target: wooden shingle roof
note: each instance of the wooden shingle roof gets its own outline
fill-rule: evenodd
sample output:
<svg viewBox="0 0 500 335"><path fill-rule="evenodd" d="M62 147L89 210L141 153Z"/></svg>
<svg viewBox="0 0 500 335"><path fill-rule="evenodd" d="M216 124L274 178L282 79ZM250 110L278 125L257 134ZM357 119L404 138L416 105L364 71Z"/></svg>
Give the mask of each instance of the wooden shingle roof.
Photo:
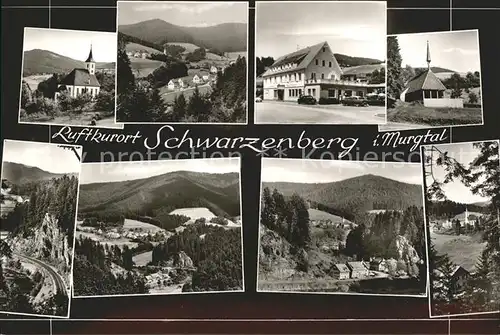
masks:
<svg viewBox="0 0 500 335"><path fill-rule="evenodd" d="M417 91L422 90L439 90L443 91L447 89L446 88L441 81L433 72L429 69L417 75L410 80L407 85L407 90L406 94Z"/></svg>

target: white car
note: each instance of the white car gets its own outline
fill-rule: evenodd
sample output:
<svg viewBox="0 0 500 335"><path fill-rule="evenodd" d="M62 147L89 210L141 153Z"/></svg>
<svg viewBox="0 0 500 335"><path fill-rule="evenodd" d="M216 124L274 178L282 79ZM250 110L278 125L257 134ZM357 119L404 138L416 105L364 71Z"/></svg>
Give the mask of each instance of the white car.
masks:
<svg viewBox="0 0 500 335"><path fill-rule="evenodd" d="M255 100L255 102L262 102L262 97L258 96L257 96Z"/></svg>

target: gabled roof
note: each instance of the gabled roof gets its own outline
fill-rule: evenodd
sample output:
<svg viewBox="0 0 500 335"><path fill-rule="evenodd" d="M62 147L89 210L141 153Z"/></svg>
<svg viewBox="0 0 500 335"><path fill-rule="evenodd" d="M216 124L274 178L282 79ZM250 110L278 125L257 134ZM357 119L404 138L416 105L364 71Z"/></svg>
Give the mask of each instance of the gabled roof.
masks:
<svg viewBox="0 0 500 335"><path fill-rule="evenodd" d="M367 269L363 262L358 261L356 262L347 262L347 265L354 271L358 270L359 271L366 271Z"/></svg>
<svg viewBox="0 0 500 335"><path fill-rule="evenodd" d="M274 74L285 73L290 71L294 71L304 69L309 65L319 52L325 45L328 46L328 43L325 41L312 46L307 47L288 54L281 57L276 60L262 75L263 77L268 76ZM297 67L293 68L285 69L277 71L271 71L272 68L291 63L297 64ZM332 56L334 59L336 63L335 56Z"/></svg>
<svg viewBox="0 0 500 335"><path fill-rule="evenodd" d="M90 74L87 69L75 68L67 76L63 78L60 84L64 85L87 86L96 87L100 87L100 84L95 75Z"/></svg>
<svg viewBox="0 0 500 335"><path fill-rule="evenodd" d="M340 272L350 272L350 271L347 265L345 264L338 263L333 265L335 266L334 267Z"/></svg>
<svg viewBox="0 0 500 335"><path fill-rule="evenodd" d="M407 89L406 94L420 90L446 90L446 88L441 81L430 69L428 69L417 75L410 80L407 85Z"/></svg>

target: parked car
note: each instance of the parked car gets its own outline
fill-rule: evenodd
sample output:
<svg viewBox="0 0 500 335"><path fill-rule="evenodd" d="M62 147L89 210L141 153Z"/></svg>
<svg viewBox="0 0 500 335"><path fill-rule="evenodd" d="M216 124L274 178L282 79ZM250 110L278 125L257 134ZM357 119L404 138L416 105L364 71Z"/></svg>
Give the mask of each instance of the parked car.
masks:
<svg viewBox="0 0 500 335"><path fill-rule="evenodd" d="M351 97L346 97L342 100L342 104L346 106L369 106L368 102L367 100L362 98L363 97L355 96L349 96Z"/></svg>
<svg viewBox="0 0 500 335"><path fill-rule="evenodd" d="M309 95L303 95L299 97L297 101L299 105L300 104L306 104L313 105L317 103L316 99L313 96Z"/></svg>
<svg viewBox="0 0 500 335"><path fill-rule="evenodd" d="M255 102L262 102L262 97L258 96L257 96L255 100Z"/></svg>

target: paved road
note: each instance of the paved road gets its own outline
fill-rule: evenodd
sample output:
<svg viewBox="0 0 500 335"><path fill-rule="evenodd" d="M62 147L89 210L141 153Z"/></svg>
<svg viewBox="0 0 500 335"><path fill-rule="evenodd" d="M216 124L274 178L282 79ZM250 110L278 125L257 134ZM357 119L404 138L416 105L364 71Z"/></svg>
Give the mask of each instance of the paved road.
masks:
<svg viewBox="0 0 500 335"><path fill-rule="evenodd" d="M47 271L51 277L55 286L56 286L56 292L59 293L66 295L68 294L65 283L61 275L56 272L53 267L45 263L44 262L28 256L16 253L13 253L15 256L35 265Z"/></svg>
<svg viewBox="0 0 500 335"><path fill-rule="evenodd" d="M259 103L255 103L255 123L274 123L317 124L376 124L385 123L385 107L379 106L358 107L338 105L300 105L296 103L288 102L278 102L264 101Z"/></svg>

